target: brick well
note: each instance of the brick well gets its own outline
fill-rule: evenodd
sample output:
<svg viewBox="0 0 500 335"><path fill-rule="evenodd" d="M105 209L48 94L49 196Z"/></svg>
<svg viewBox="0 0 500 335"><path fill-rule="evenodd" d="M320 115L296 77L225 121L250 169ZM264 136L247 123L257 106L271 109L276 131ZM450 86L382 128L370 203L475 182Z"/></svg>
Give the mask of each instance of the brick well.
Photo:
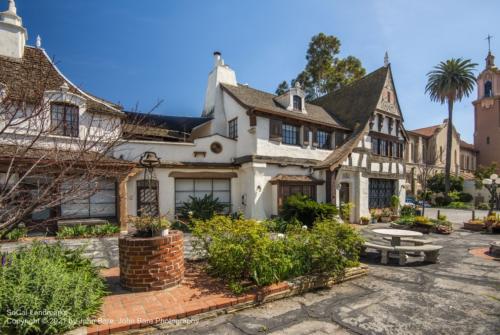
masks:
<svg viewBox="0 0 500 335"><path fill-rule="evenodd" d="M147 291L160 290L177 285L181 282L184 277L183 233L172 229L167 236L163 236L148 238L140 238L129 236L119 238L119 250L120 280L121 286L132 291Z"/></svg>

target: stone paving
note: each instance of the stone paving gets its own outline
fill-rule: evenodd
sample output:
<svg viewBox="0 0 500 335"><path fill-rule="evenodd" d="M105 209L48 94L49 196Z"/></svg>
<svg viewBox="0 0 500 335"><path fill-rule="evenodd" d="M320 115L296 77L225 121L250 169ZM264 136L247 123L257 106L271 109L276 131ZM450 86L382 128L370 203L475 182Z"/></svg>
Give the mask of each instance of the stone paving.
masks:
<svg viewBox="0 0 500 335"><path fill-rule="evenodd" d="M408 266L400 267L394 262L387 266L380 265L377 256L371 254L362 261L370 265L370 274L364 277L337 285L329 290L323 290L277 301L250 309L185 326L147 331L148 334L342 334L472 334L491 335L500 334L500 261L476 256L469 253L469 249L486 247L490 241L500 239L500 235L491 235L458 230L462 221L470 218L470 212L449 210L442 210L454 223L456 231L449 236L430 234L436 244L443 245L439 264L423 264L420 258L411 258ZM370 225L365 229L372 229L375 225ZM432 211L428 211L427 215L432 217Z"/></svg>

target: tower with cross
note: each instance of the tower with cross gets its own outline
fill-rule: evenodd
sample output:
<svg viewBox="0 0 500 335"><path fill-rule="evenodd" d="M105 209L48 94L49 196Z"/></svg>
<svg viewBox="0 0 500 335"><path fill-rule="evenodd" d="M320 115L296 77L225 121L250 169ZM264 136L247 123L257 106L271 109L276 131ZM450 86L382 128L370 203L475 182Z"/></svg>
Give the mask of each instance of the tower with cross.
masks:
<svg viewBox="0 0 500 335"><path fill-rule="evenodd" d="M477 98L473 103L475 112L474 117L474 148L479 151L478 156L478 165L488 166L495 162L500 167L500 134L500 70L496 67L494 62L495 58L492 52L492 41L493 37L489 33L485 39L488 44L488 51L485 68L479 75L477 79L477 90L478 94Z"/></svg>

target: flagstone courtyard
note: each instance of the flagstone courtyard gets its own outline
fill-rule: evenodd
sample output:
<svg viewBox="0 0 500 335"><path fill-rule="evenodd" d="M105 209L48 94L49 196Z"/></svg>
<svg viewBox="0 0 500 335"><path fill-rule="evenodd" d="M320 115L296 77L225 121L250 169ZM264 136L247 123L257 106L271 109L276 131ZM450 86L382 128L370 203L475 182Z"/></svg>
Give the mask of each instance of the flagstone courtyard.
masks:
<svg viewBox="0 0 500 335"><path fill-rule="evenodd" d="M190 324L174 328L171 324L129 332L134 333L164 334L388 334L500 334L500 262L484 254L484 248L493 240L498 240L498 235L473 233L459 229L461 225L458 220L471 213L447 209L445 214L454 219L455 232L448 236L431 234L430 238L436 239L439 244L444 246L440 255L440 263L431 265L415 262L403 267L394 262L387 266L381 265L373 254L361 260L371 266L369 275L337 285L328 290L322 290L270 303L254 308L198 322L196 317L190 319ZM435 210L429 210L429 215L433 214Z"/></svg>

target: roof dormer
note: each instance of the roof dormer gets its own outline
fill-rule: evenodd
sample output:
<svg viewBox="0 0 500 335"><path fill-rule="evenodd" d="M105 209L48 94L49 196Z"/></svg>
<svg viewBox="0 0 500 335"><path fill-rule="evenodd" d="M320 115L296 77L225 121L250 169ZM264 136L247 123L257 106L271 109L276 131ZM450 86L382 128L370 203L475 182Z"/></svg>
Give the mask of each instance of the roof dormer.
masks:
<svg viewBox="0 0 500 335"><path fill-rule="evenodd" d="M275 101L288 110L294 112L302 113L303 114L307 114L305 103L305 93L298 82L296 82L294 87L293 87L288 91L281 95L275 98Z"/></svg>

